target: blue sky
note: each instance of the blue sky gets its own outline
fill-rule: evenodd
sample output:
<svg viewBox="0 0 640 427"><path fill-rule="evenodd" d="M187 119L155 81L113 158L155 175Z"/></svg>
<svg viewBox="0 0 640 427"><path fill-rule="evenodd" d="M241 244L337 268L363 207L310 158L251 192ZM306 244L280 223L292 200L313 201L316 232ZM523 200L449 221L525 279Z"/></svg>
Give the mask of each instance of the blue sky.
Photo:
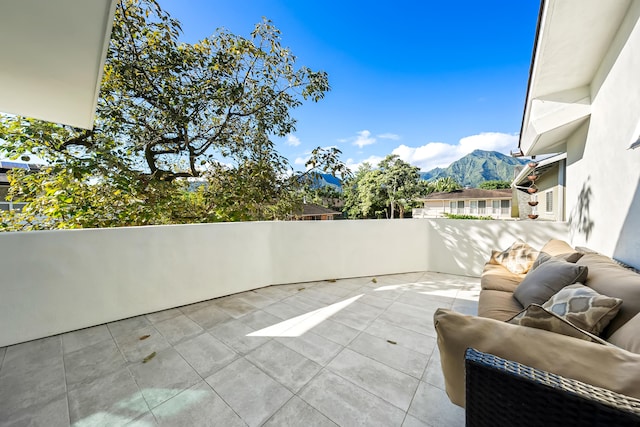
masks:
<svg viewBox="0 0 640 427"><path fill-rule="evenodd" d="M194 42L215 32L216 28L224 27L236 34L247 36L264 15L281 30L283 45L288 46L297 57L299 64L327 71L332 90L318 103L308 102L292 112L298 122L296 132L288 138L278 140L278 149L300 170L310 151L317 146L336 146L343 151L343 160L355 167L363 161L375 162L393 152L425 171L437 166L445 166L475 149L495 150L505 153L517 147L517 135L520 129L539 4L536 0L442 1L397 1L393 2L334 0L319 2L271 0L160 0L161 6L182 22L184 42Z"/></svg>

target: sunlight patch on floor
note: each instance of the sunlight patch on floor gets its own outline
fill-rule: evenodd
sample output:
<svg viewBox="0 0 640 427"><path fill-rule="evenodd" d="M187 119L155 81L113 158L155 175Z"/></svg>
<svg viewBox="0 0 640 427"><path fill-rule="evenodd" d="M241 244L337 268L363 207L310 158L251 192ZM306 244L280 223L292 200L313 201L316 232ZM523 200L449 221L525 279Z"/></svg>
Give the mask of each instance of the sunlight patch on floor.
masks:
<svg viewBox="0 0 640 427"><path fill-rule="evenodd" d="M254 332L246 335L254 337L298 337L357 300L364 295L362 294L304 314Z"/></svg>

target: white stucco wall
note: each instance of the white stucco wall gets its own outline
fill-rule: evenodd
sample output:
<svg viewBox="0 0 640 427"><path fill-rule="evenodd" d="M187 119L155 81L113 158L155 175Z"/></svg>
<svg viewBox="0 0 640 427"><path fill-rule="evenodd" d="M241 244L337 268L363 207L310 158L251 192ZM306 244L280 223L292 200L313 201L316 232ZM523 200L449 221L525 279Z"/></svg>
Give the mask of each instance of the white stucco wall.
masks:
<svg viewBox="0 0 640 427"><path fill-rule="evenodd" d="M567 142L567 219L570 223L572 244L589 247L640 268L640 240L637 235L640 228L640 149L628 150L632 140L636 138L640 121L640 54L640 1L632 4L620 29L591 84L592 109L590 121L584 125Z"/></svg>
<svg viewBox="0 0 640 427"><path fill-rule="evenodd" d="M567 226L563 223L439 220L389 220L233 223L18 233L0 233L0 270L2 274L0 287L0 346L8 345L269 285L351 277L429 270L455 274L478 276L492 249L508 247L518 237L540 247L550 238L568 239Z"/></svg>

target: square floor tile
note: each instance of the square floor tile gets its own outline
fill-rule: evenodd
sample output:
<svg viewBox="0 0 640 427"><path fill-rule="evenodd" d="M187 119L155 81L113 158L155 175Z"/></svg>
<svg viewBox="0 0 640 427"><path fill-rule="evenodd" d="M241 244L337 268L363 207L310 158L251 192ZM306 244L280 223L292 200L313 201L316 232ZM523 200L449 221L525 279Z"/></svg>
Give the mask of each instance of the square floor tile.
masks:
<svg viewBox="0 0 640 427"><path fill-rule="evenodd" d="M67 333L62 335L62 340L64 352L65 354L70 353L106 340L113 340L111 334L105 324L93 327L79 330Z"/></svg>
<svg viewBox="0 0 640 427"><path fill-rule="evenodd" d="M241 322L249 326L256 331L283 322L280 318L267 312L261 310L257 310L239 318Z"/></svg>
<svg viewBox="0 0 640 427"><path fill-rule="evenodd" d="M278 342L272 340L246 355L246 359L254 364L280 383L295 393L317 374L321 366Z"/></svg>
<svg viewBox="0 0 640 427"><path fill-rule="evenodd" d="M208 305L204 306L197 310L189 311L186 317L188 317L203 328L208 329L218 324L232 319L232 317L214 305Z"/></svg>
<svg viewBox="0 0 640 427"><path fill-rule="evenodd" d="M242 300L238 295L232 295L234 296L225 297L215 300L215 305L223 311L232 317L236 319L249 313L257 309L258 308Z"/></svg>
<svg viewBox="0 0 640 427"><path fill-rule="evenodd" d="M405 415L403 411L384 400L370 393L335 374L324 369L298 394L302 399L337 424L341 426L379 426L384 427L400 425Z"/></svg>
<svg viewBox="0 0 640 427"><path fill-rule="evenodd" d="M0 411L0 426L36 426L59 427L68 427L70 423L67 397L63 394L49 401L27 407L21 410L12 412L11 414Z"/></svg>
<svg viewBox="0 0 640 427"><path fill-rule="evenodd" d="M270 338L249 335L254 332L254 329L238 320L232 320L217 325L209 329L209 333L216 338L222 341L241 354L245 354L270 340Z"/></svg>
<svg viewBox="0 0 640 427"><path fill-rule="evenodd" d="M137 331L151 325L151 324L144 315L121 320L106 324L111 333L114 338L124 335L128 336L136 334Z"/></svg>
<svg viewBox="0 0 640 427"><path fill-rule="evenodd" d="M67 354L64 359L67 388L72 389L79 386L88 384L96 379L114 372L120 370L125 367L126 362L114 341L108 340L81 349L72 353Z"/></svg>
<svg viewBox="0 0 640 427"><path fill-rule="evenodd" d="M220 426L231 427L235 426L242 427L247 426L241 419L211 388L206 382L202 381L185 390L152 410L160 426L166 426L170 427L179 426Z"/></svg>
<svg viewBox="0 0 640 427"><path fill-rule="evenodd" d="M212 386L215 392L223 398L231 407L250 426L258 426L268 419L292 397L292 393L252 364L244 359L239 359L206 379L207 383Z"/></svg>
<svg viewBox="0 0 640 427"><path fill-rule="evenodd" d="M146 326L141 329L137 329L127 334L118 335L115 339L117 344L126 359L129 363L136 363L140 362L151 353L160 351L170 347L169 342L158 331L154 326Z"/></svg>
<svg viewBox="0 0 640 427"><path fill-rule="evenodd" d="M254 291L248 291L240 294L239 298L240 300L258 308L261 308L271 304L277 302L277 300L264 295L253 290Z"/></svg>
<svg viewBox="0 0 640 427"><path fill-rule="evenodd" d="M62 366L62 353L63 355L61 336L55 336L31 341L7 347L2 368L1 375L31 372L31 370L49 367L55 367Z"/></svg>
<svg viewBox="0 0 640 427"><path fill-rule="evenodd" d="M325 427L336 427L338 426L317 410L299 398L294 396L262 426L267 427L289 427L302 426Z"/></svg>
<svg viewBox="0 0 640 427"><path fill-rule="evenodd" d="M359 354L346 348L326 367L326 368L405 411L408 409L418 384L419 380L389 367L381 363Z"/></svg>
<svg viewBox="0 0 640 427"><path fill-rule="evenodd" d="M188 340L182 342L174 347L196 372L203 378L207 377L226 366L238 357L237 353L229 347L208 333L204 333Z"/></svg>
<svg viewBox="0 0 640 427"><path fill-rule="evenodd" d="M426 358L431 354L436 344L436 337L425 335L402 327L388 321L377 319L363 332L365 332L383 339L394 341L397 345L424 354Z"/></svg>
<svg viewBox="0 0 640 427"><path fill-rule="evenodd" d="M152 409L172 397L202 380L196 372L180 355L175 349L170 348L157 353L152 359L145 363L138 363L128 367L134 377L150 409Z"/></svg>
<svg viewBox="0 0 640 427"><path fill-rule="evenodd" d="M416 378L421 378L427 364L428 359L425 355L400 346L390 340L386 340L366 333L362 333L352 341L347 347L361 354Z"/></svg>
<svg viewBox="0 0 640 427"><path fill-rule="evenodd" d="M351 342L361 331L350 327L338 322L327 319L311 329L312 332L343 346Z"/></svg>
<svg viewBox="0 0 640 427"><path fill-rule="evenodd" d="M198 335L204 331L200 326L183 314L180 314L176 316L166 320L161 321L155 324L156 329L166 338L169 343L175 344L188 338Z"/></svg>
<svg viewBox="0 0 640 427"><path fill-rule="evenodd" d="M420 382L408 413L431 426L438 427L454 427L459 426L461 427L465 425L465 413L464 409L452 404L444 391L432 385Z"/></svg>
<svg viewBox="0 0 640 427"><path fill-rule="evenodd" d="M307 332L297 337L286 337L276 338L276 341L281 343L311 360L323 366L330 362L342 349L343 346L311 332Z"/></svg>
<svg viewBox="0 0 640 427"><path fill-rule="evenodd" d="M4 369L0 378L0 415L9 415L29 407L37 406L57 399L64 395L66 390L65 386L64 367L61 358L59 363L44 365L36 365L27 370L23 368L22 370L8 370Z"/></svg>
<svg viewBox="0 0 640 427"><path fill-rule="evenodd" d="M127 369L117 372L99 379L87 385L76 388L68 393L71 423L75 425L123 425L134 420L150 410L149 409L135 381Z"/></svg>
<svg viewBox="0 0 640 427"><path fill-rule="evenodd" d="M145 315L147 320L152 323L157 323L177 316L183 313L177 308L172 308L174 309L169 309L156 312Z"/></svg>

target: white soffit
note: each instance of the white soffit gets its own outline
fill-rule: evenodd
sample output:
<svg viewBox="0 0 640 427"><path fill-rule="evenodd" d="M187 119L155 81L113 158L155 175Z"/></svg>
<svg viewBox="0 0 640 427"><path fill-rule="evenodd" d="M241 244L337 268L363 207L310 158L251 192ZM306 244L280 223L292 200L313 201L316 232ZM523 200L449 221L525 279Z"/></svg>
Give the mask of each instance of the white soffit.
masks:
<svg viewBox="0 0 640 427"><path fill-rule="evenodd" d="M118 0L9 0L0 2L0 53L2 57L0 64L0 111L88 129L92 129L104 63L110 38L116 4Z"/></svg>
<svg viewBox="0 0 640 427"><path fill-rule="evenodd" d="M599 0L544 0L544 9L540 18L538 35L530 80L520 144L520 148L526 156L556 152L563 141L556 138L565 139L588 118L590 84L626 14L632 0L603 1ZM552 118L554 108L561 117ZM549 115L545 120L540 120L544 115ZM552 126L549 122L556 122Z"/></svg>

